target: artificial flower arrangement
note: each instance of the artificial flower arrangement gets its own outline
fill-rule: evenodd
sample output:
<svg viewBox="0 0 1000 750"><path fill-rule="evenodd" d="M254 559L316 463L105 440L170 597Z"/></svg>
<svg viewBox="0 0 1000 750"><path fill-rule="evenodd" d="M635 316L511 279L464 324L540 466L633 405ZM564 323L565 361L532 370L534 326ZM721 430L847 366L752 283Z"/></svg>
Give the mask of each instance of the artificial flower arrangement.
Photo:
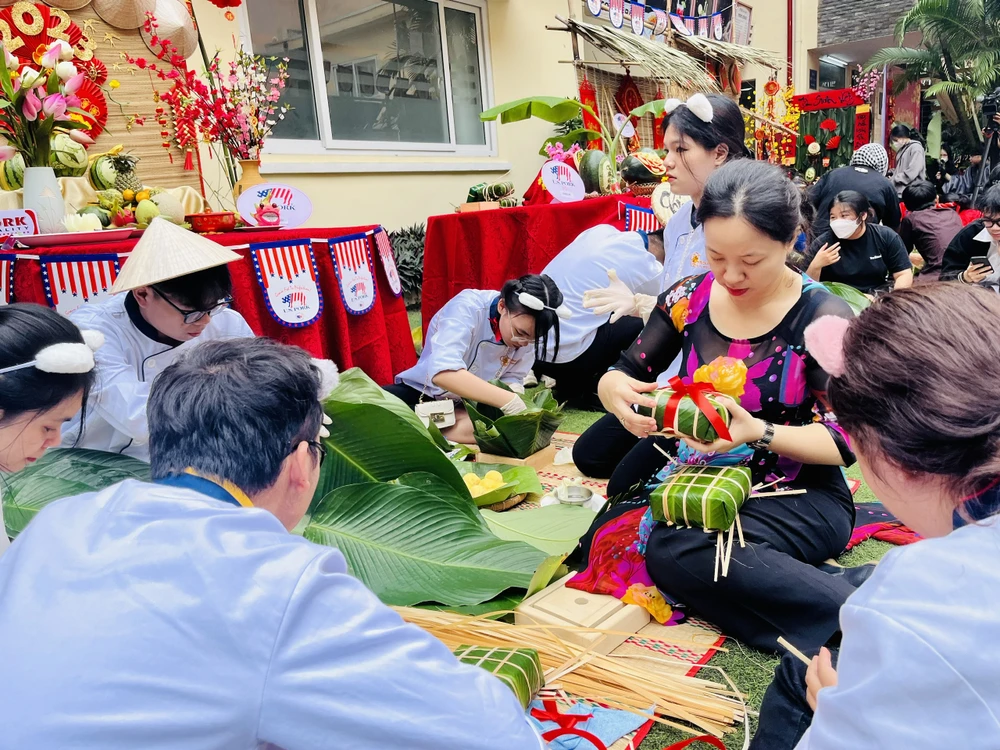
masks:
<svg viewBox="0 0 1000 750"><path fill-rule="evenodd" d="M823 168L830 167L832 158L841 145L842 136L836 132L840 126L833 118L827 118L819 124L820 133L819 138L808 134L803 137L810 158L817 159L824 150L828 152L822 159Z"/></svg>

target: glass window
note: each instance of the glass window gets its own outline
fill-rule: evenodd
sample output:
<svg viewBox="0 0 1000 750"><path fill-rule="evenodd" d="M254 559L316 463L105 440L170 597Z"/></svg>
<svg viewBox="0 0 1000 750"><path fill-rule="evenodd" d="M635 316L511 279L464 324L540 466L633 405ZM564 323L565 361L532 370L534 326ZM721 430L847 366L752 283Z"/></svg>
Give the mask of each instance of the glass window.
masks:
<svg viewBox="0 0 1000 750"><path fill-rule="evenodd" d="M290 84L296 94L288 99L296 109L275 132L277 138L317 140L326 128L317 128L316 94L327 100L330 146L372 147L377 144L432 144L436 146L487 146L486 128L479 118L484 106L482 10L477 3L450 0L247 0L254 52L289 56ZM317 28L315 39L325 68L321 75L310 69L307 39L307 29ZM328 116L321 108L319 118Z"/></svg>
<svg viewBox="0 0 1000 750"><path fill-rule="evenodd" d="M819 89L837 90L845 87L846 75L846 67L821 59L819 60Z"/></svg>

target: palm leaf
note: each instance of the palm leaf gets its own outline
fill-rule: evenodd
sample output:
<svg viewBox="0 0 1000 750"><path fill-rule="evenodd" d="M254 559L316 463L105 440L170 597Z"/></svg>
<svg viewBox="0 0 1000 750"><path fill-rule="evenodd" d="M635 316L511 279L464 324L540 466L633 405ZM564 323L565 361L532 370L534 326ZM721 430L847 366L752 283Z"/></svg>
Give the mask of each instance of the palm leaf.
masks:
<svg viewBox="0 0 1000 750"><path fill-rule="evenodd" d="M494 408L466 400L465 405L474 427L474 435L479 448L488 453L519 458L525 458L548 446L563 417L562 410L548 389L537 390L530 400L526 400L528 410L514 415L504 415ZM498 381L492 381L496 385L509 389L506 385Z"/></svg>
<svg viewBox="0 0 1000 750"><path fill-rule="evenodd" d="M855 288L839 282L822 282L829 292L842 299L849 305L856 316L860 314L863 310L870 306L871 300L861 292Z"/></svg>
<svg viewBox="0 0 1000 750"><path fill-rule="evenodd" d="M880 50L871 57L866 64L866 70L880 69L884 66L916 66L923 70L928 72L942 69L942 58L929 50L904 47L888 47Z"/></svg>
<svg viewBox="0 0 1000 750"><path fill-rule="evenodd" d="M8 478L3 487L3 515L8 536L16 537L43 507L56 500L102 489L129 478L149 481L149 465L135 458L114 453L80 449L57 449L49 451L37 462Z"/></svg>
<svg viewBox="0 0 1000 750"><path fill-rule="evenodd" d="M510 588L526 588L546 555L526 544L499 540L470 515L477 512L469 501L452 492L433 494L414 486L386 484L364 484L337 488L320 501L303 535L309 540L338 548L344 555L353 573L387 604L404 606L433 601L447 606L468 606L487 601ZM430 477L427 485L441 489L440 479Z"/></svg>
<svg viewBox="0 0 1000 750"><path fill-rule="evenodd" d="M551 555L570 553L577 545L580 539L588 530L597 514L593 511L579 506L558 504L514 512L498 513L487 510L480 511L490 529L501 539L525 542Z"/></svg>

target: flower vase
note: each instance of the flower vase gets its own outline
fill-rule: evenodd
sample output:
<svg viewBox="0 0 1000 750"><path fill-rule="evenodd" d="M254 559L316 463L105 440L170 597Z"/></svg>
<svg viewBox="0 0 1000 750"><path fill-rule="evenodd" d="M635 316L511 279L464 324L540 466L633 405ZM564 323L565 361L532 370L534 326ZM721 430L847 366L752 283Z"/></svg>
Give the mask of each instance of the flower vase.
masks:
<svg viewBox="0 0 1000 750"><path fill-rule="evenodd" d="M259 159L241 159L239 161L241 168L241 175L233 190L234 200L238 201L243 192L255 185L263 183L265 180L261 177L259 169L260 165Z"/></svg>
<svg viewBox="0 0 1000 750"><path fill-rule="evenodd" d="M36 215L39 233L55 233L65 231L62 221L65 215L65 203L53 167L27 167L24 173L23 208L33 210Z"/></svg>

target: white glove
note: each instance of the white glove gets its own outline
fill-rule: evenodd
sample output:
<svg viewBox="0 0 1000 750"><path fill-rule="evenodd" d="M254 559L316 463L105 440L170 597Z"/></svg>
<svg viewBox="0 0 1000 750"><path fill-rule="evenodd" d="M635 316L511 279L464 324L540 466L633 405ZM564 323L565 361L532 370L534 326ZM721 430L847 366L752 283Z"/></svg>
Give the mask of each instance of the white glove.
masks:
<svg viewBox="0 0 1000 750"><path fill-rule="evenodd" d="M657 303L657 297L652 295L636 294L634 297L636 310L636 314L642 318L644 324L648 322L650 316Z"/></svg>
<svg viewBox="0 0 1000 750"><path fill-rule="evenodd" d="M583 304L585 308L594 310L594 314L601 315L612 314L609 322L614 323L623 317L636 314L636 295L618 277L615 269L609 269L607 273L610 281L609 286L603 289L588 290L584 293Z"/></svg>
<svg viewBox="0 0 1000 750"><path fill-rule="evenodd" d="M506 415L514 415L526 411L528 407L521 397L516 394L510 401L501 407L501 411Z"/></svg>

